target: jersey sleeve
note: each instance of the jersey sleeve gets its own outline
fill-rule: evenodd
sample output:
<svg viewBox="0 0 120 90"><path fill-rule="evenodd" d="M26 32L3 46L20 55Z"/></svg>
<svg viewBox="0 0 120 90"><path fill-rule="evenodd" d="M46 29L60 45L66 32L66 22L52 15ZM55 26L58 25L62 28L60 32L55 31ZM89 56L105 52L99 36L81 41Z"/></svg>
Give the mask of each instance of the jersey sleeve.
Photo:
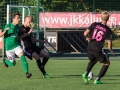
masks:
<svg viewBox="0 0 120 90"><path fill-rule="evenodd" d="M87 29L91 31L93 30L94 23L92 23Z"/></svg>
<svg viewBox="0 0 120 90"><path fill-rule="evenodd" d="M20 34L24 34L25 32L24 27L22 25L20 28Z"/></svg>
<svg viewBox="0 0 120 90"><path fill-rule="evenodd" d="M6 24L2 30L2 31L6 31L4 30L9 27L9 24Z"/></svg>
<svg viewBox="0 0 120 90"><path fill-rule="evenodd" d="M18 36L22 36L24 33L24 29L23 24L21 27L20 25L19 32Z"/></svg>

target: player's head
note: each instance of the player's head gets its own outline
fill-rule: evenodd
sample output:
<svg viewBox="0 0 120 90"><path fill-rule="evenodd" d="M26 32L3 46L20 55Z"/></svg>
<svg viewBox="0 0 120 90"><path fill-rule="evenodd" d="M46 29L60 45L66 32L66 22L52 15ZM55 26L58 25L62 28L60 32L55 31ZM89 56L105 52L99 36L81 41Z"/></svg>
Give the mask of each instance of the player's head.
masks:
<svg viewBox="0 0 120 90"><path fill-rule="evenodd" d="M25 22L23 23L27 26L30 26L32 22L32 18L33 20L32 16L26 16L25 18Z"/></svg>
<svg viewBox="0 0 120 90"><path fill-rule="evenodd" d="M101 14L101 19L105 21L108 21L109 19L109 13L107 11L103 11Z"/></svg>
<svg viewBox="0 0 120 90"><path fill-rule="evenodd" d="M15 25L19 23L20 19L20 15L19 12L16 12L12 14L12 21L14 25L15 23Z"/></svg>

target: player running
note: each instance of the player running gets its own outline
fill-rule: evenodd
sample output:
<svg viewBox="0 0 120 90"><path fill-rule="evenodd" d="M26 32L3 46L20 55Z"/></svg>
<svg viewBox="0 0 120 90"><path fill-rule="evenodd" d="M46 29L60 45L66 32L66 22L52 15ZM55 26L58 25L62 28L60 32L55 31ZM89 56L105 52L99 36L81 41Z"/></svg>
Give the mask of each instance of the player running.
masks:
<svg viewBox="0 0 120 90"><path fill-rule="evenodd" d="M42 73L43 74L43 78L49 78L51 77L47 74L46 73L45 69L44 68L48 60L50 55L48 54L50 53L48 53L43 49L39 47L34 43L37 42L42 42L43 44L43 41L39 40L37 40L31 36L32 30L33 32L33 27L30 27L30 26L32 22L32 17L30 16L26 16L24 24L22 25L20 30L21 32L21 37L20 37L22 40L24 45L25 51L26 56L31 59L32 59L32 57L35 59L38 67ZM40 56L43 56L43 60L41 63Z"/></svg>
<svg viewBox="0 0 120 90"><path fill-rule="evenodd" d="M92 23L84 33L84 35L86 38L86 40L89 40L88 51L87 50L88 56L88 57L90 61L87 66L86 71L82 76L85 83L88 83L88 75L91 70L93 67L97 62L98 60L101 63L103 63L103 65L96 79L95 81L94 79L94 84L102 84L101 80L100 82L101 77L103 77L107 71L108 68L110 64L110 62L108 58L107 56L106 58L107 53L102 49L104 45L105 40L109 41L108 42L108 49L110 50L111 54L115 55L114 54L114 53L112 49L112 40L111 29L106 25L108 20L109 20L109 13L106 11L105 11L101 13L101 16L102 22L96 22ZM90 34L90 37L88 37L88 34Z"/></svg>
<svg viewBox="0 0 120 90"><path fill-rule="evenodd" d="M19 36L19 29L20 29L18 24L20 20L20 15L18 12L14 13L13 12L12 19L12 23L6 24L3 30L4 31L0 30L0 36L1 38L4 34L4 44L5 50L8 60L5 60L4 58L3 62L6 67L11 66L15 66L16 64L15 58L15 54L19 57L22 62L22 64L25 74L26 72L26 77L29 78L31 77L31 73L28 72L28 64L25 57L23 53L23 49L21 48Z"/></svg>

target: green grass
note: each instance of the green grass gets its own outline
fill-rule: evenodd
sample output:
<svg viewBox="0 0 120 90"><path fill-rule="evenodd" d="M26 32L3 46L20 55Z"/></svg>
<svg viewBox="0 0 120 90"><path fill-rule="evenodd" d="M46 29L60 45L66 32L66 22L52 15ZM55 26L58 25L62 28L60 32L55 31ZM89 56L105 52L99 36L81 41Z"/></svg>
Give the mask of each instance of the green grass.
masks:
<svg viewBox="0 0 120 90"><path fill-rule="evenodd" d="M33 76L29 79L26 78L24 72L23 74L23 69L21 65L21 61L17 61L17 63L15 67L11 67L7 68L4 67L2 62L0 62L0 90L119 90L120 86L120 61L116 60L112 60L111 63L111 65L105 77L102 78L102 81L106 84L99 85L95 85L93 84L93 80L89 81L89 84L84 84L81 76L85 71L88 60L52 60L50 59L46 66L46 69L47 73L52 77L49 79L43 79L41 74L36 65L35 61L32 61L28 60L29 65L29 69ZM94 80L100 69L102 65L103 64L98 63L97 63L93 69L92 71L93 71L95 75Z"/></svg>
<svg viewBox="0 0 120 90"><path fill-rule="evenodd" d="M120 48L120 39L117 39L112 41L113 45L113 48ZM107 40L104 45L104 47L107 47Z"/></svg>

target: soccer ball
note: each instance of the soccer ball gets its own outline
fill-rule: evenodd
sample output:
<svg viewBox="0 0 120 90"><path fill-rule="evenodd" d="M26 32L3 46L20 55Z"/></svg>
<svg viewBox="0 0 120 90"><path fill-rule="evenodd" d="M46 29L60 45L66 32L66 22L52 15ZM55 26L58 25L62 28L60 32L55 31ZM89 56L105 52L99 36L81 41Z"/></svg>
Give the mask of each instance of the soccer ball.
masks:
<svg viewBox="0 0 120 90"><path fill-rule="evenodd" d="M93 72L90 71L88 75L88 80L92 80L94 76Z"/></svg>

